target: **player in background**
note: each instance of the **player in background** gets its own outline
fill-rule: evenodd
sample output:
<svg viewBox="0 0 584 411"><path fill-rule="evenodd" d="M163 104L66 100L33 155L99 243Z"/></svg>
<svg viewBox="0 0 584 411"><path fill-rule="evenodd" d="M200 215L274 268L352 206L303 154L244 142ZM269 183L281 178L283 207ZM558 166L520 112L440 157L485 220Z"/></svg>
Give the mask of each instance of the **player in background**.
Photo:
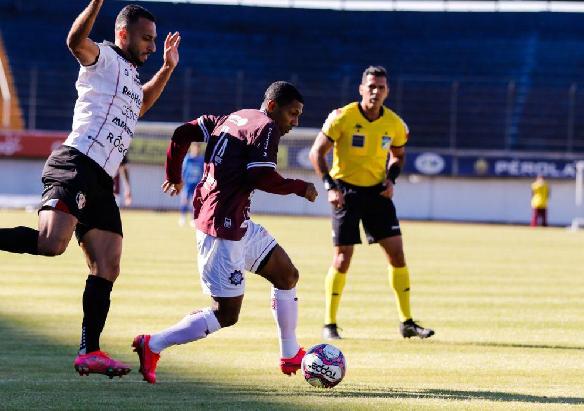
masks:
<svg viewBox="0 0 584 411"><path fill-rule="evenodd" d="M96 43L88 37L104 0L92 0L75 20L67 38L67 45L81 66L76 84L78 95L74 111L72 131L62 146L53 151L45 165L42 176L44 188L39 215L38 230L22 226L0 230L0 249L8 252L50 256L61 255L65 250L74 232L85 255L89 271L83 295L83 318L80 348L73 365L80 375L96 373L120 377L130 372L130 367L101 351L99 341L109 310L112 287L119 273L122 248L122 227L119 209L114 199L113 178L128 150L138 118L151 108L160 95L179 61L178 47L180 40L180 33L168 34L164 44L163 65L150 81L142 86L137 69L156 51L156 26L154 16L141 6L129 5L120 10L115 22L115 44L110 42Z"/></svg>
<svg viewBox="0 0 584 411"><path fill-rule="evenodd" d="M547 210L550 193L549 187L543 176L541 173L531 185L531 189L532 195L531 200L532 214L530 226L535 227L539 225L544 227L548 227L547 218Z"/></svg>
<svg viewBox="0 0 584 411"><path fill-rule="evenodd" d="M177 128L174 133L167 154L166 172L167 180L162 184L163 191L173 196L183 189L179 167L191 142L206 142L204 174L201 183L197 185L194 198L199 272L204 293L211 296L211 306L188 314L175 325L152 335L137 335L132 344L140 358L140 371L148 383L155 383L157 362L161 351L171 346L199 340L220 329L234 325L238 320L243 299L246 279L246 270L260 275L272 283L272 309L279 333L281 358L280 367L282 372L289 375L298 371L305 352L298 344L295 333L298 311L296 289L299 273L284 250L264 228L250 219L249 214L252 192L257 189L280 195L295 194L313 202L318 194L313 184L300 180L283 178L276 170L277 153L280 137L297 125L303 109L303 97L292 84L281 81L271 84L267 89L260 109L244 109L225 116L204 115Z"/></svg>
<svg viewBox="0 0 584 411"><path fill-rule="evenodd" d="M325 122L310 151L310 159L317 174L322 178L332 209L333 241L334 245L333 260L325 279L325 316L323 338L338 339L337 314L355 244L361 243L358 223L362 221L369 243L379 243L389 263L389 279L396 298L402 336L426 338L434 334L433 330L422 327L414 322L410 310L410 278L404 255L401 231L392 199L396 180L403 164L408 133L408 129L404 121L392 111L383 105L389 93L386 69L379 66L371 66L364 71L359 89L362 101L351 103L332 112ZM325 156L333 148L333 163L330 172Z"/></svg>
<svg viewBox="0 0 584 411"><path fill-rule="evenodd" d="M182 166L182 179L184 186L180 193L180 207L179 226L185 226L187 213L191 208L195 189L203 174L204 162L204 157L200 153L200 144L195 142L191 144L190 149L183 161ZM194 220L191 220L191 225L194 225Z"/></svg>
<svg viewBox="0 0 584 411"><path fill-rule="evenodd" d="M132 203L132 195L130 178L129 167L129 160L127 154L122 160L119 167L118 172L114 177L114 194L116 198L116 202L119 206L123 204L124 207L129 207ZM122 190L124 194L123 203L119 197ZM121 189L123 184L123 190Z"/></svg>

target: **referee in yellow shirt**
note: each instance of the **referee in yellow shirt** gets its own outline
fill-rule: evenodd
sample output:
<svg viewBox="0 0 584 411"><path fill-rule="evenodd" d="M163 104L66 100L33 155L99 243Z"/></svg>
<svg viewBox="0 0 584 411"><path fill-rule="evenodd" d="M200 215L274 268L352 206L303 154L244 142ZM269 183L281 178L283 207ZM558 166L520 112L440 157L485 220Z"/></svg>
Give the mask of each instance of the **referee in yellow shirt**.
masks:
<svg viewBox="0 0 584 411"><path fill-rule="evenodd" d="M359 89L361 100L335 110L328 116L310 151L310 159L317 173L322 177L333 211L332 219L334 251L333 262L325 278L326 307L323 337L330 339L341 339L337 326L337 313L355 245L361 243L359 225L361 220L369 243L379 243L385 253L389 263L389 279L397 301L401 335L406 338L414 337L427 338L434 334L433 330L421 327L413 321L410 310L410 281L403 250L401 231L392 199L395 181L402 167L408 134L407 125L399 116L383 105L389 93L387 73L382 66L370 66L364 71ZM333 162L330 171L325 156L333 148Z"/></svg>
<svg viewBox="0 0 584 411"><path fill-rule="evenodd" d="M532 211L531 226L533 227L538 226L540 221L541 226L548 227L547 218L547 210L550 191L549 187L546 181L544 180L543 175L538 175L535 181L531 185L532 196L531 201Z"/></svg>

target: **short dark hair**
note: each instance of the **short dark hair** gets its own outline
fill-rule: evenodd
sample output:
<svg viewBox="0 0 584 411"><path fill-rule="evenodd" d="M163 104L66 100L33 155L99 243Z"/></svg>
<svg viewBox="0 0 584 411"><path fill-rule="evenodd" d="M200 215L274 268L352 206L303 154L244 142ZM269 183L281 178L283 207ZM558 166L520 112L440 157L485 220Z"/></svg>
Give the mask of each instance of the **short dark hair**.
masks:
<svg viewBox="0 0 584 411"><path fill-rule="evenodd" d="M118 30L124 27L127 27L137 22L141 18L145 18L155 23L157 22L153 14L143 7L135 4L131 4L124 7L118 14L116 18L115 25L115 29Z"/></svg>
<svg viewBox="0 0 584 411"><path fill-rule="evenodd" d="M362 78L362 84L364 84L368 75L372 75L376 77L385 77L387 80L388 78L387 70L382 66L368 66L363 73Z"/></svg>
<svg viewBox="0 0 584 411"><path fill-rule="evenodd" d="M294 85L288 82L284 81L276 81L269 86L266 91L264 95L264 102L267 102L269 100L274 100L280 106L284 106L289 104L296 100L301 103L304 103L304 99L302 95Z"/></svg>

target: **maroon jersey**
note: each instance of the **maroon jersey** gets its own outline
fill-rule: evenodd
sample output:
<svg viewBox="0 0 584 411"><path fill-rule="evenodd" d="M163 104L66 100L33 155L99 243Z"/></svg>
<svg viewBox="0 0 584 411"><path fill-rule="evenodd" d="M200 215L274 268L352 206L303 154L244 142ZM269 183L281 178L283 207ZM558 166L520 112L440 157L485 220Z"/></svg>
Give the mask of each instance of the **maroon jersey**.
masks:
<svg viewBox="0 0 584 411"><path fill-rule="evenodd" d="M274 121L269 118L267 114L259 110L246 109L235 112L227 116L204 115L178 128L173 137L168 151L166 168L168 181L176 183L181 181L180 168L188 147L192 141L207 141L203 176L195 191L193 203L197 228L210 235L230 240L240 240L245 233L248 219L252 193L255 188L279 194L295 193L302 197L306 191L306 183L300 180L284 179L275 172L280 133ZM261 174L254 172L263 170Z"/></svg>

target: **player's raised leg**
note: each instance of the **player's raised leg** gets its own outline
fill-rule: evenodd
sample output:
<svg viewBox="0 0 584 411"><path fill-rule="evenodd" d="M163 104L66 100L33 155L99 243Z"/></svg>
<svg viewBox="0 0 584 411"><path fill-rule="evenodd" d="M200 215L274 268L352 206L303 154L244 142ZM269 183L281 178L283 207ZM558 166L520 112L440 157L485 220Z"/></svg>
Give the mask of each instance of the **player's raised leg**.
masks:
<svg viewBox="0 0 584 411"><path fill-rule="evenodd" d="M100 337L105 325L110 306L110 296L114 282L119 275L122 246L122 236L118 233L96 229L92 229L83 235L80 244L85 254L90 273L87 279L83 297L83 318L81 339L79 353L74 362L75 369L82 375L87 375L91 373L103 374L110 377L126 375L131 371L130 367L122 362L111 358L100 349Z"/></svg>
<svg viewBox="0 0 584 411"><path fill-rule="evenodd" d="M433 329L425 328L414 322L412 318L410 306L410 279L408 267L406 266L403 248L402 236L398 235L379 240L379 243L385 252L390 264L389 271L389 277L390 283L395 295L400 322L400 333L405 338L416 336L423 338L431 337L434 333Z"/></svg>
<svg viewBox="0 0 584 411"><path fill-rule="evenodd" d="M39 215L38 230L31 228L22 226L11 228L6 228L0 229L0 249L12 253L25 253L34 255L55 256L62 254L66 249L74 231L77 222L77 218L67 212L52 208L49 208L40 210Z"/></svg>
<svg viewBox="0 0 584 411"><path fill-rule="evenodd" d="M281 356L280 367L284 374L290 375L299 369L305 353L297 342L296 331L298 316L298 300L296 296L296 287L299 277L298 271L282 247L275 245L266 259L264 264L256 272L272 283L272 310L278 329Z"/></svg>

